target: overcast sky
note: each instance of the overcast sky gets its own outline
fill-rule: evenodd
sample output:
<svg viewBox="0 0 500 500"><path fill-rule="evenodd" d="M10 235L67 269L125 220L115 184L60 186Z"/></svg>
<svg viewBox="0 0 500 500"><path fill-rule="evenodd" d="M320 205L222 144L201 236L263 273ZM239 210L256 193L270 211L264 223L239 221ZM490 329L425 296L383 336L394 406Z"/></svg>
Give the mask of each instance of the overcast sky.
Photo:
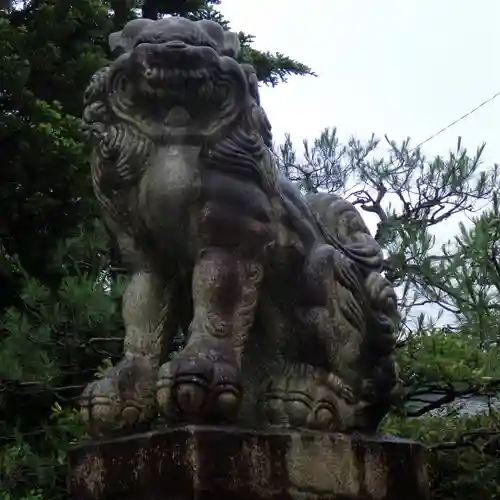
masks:
<svg viewBox="0 0 500 500"><path fill-rule="evenodd" d="M287 84L262 89L262 100L273 126L275 140L280 141L287 130L299 145L302 137L312 138L326 126L337 126L341 137L353 135L367 139L372 132L381 137L385 134L396 140L410 136L416 145L500 90L500 0L311 0L303 2L287 0L223 0L221 9L234 30L241 30L256 36L255 48L282 53L308 65L317 73L318 77L292 77ZM500 162L500 96L492 102L427 144L424 150L427 154L445 153L455 146L457 137L462 135L465 146L473 149L483 141L488 142L483 160L488 163Z"/></svg>

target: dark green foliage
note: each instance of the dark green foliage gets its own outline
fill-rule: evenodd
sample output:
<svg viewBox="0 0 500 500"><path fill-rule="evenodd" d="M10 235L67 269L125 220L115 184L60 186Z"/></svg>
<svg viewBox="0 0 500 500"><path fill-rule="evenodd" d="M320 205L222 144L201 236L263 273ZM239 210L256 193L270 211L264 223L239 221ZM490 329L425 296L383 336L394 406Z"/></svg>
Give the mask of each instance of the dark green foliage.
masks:
<svg viewBox="0 0 500 500"><path fill-rule="evenodd" d="M100 2L73 2L70 9L63 7L61 2L40 3L37 11L31 8L14 12L11 17L0 18L0 72L2 79L0 98L0 235L5 255L16 256L26 272L50 286L58 282L57 272L47 270L45 265L60 239L70 234L78 224L93 212L87 162L81 142L79 120L83 90L90 75L102 63L104 54L98 45L109 28L108 15ZM1 274L2 302L0 306L11 304L16 294L15 289L18 275L2 259Z"/></svg>
<svg viewBox="0 0 500 500"><path fill-rule="evenodd" d="M309 67L294 60L280 53L273 54L269 52L263 52L253 49L250 45L255 37L240 32L239 35L242 46L242 52L239 61L252 64L256 70L258 80L274 87L281 82L286 82L288 77L292 75L311 75L316 76Z"/></svg>
<svg viewBox="0 0 500 500"><path fill-rule="evenodd" d="M426 416L418 419L390 416L384 424L383 430L388 433L422 442L429 446L428 458L430 483L433 500L492 500L500 498L500 479L499 441L500 413L495 411L475 416L461 416L455 411L446 411L437 416Z"/></svg>
<svg viewBox="0 0 500 500"><path fill-rule="evenodd" d="M185 17L194 17L198 19L211 19L218 22L223 18L217 18L218 13L214 10L214 5L220 5L220 0L145 0L142 2L142 17L153 19L157 19L160 15L179 15Z"/></svg>
<svg viewBox="0 0 500 500"><path fill-rule="evenodd" d="M4 311L1 321L0 338L0 475L14 498L31 498L29 492L36 491L43 492L43 498L64 498L64 453L70 443L81 436L82 428L74 406L84 386L104 362L116 359L122 338L119 296L123 289L123 284L115 281L111 287L108 282L108 243L103 226L97 222L86 227L78 227L74 236L59 243L46 267L58 269L59 287L51 289L27 273L14 258L11 264L23 278L19 304Z"/></svg>

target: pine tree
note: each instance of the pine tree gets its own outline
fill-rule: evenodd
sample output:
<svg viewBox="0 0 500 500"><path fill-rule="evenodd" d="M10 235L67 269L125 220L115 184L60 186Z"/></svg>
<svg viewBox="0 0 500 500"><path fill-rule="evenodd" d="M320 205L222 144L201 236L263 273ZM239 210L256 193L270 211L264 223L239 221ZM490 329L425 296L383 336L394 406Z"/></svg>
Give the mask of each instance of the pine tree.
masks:
<svg viewBox="0 0 500 500"><path fill-rule="evenodd" d="M2 389L0 403L0 442L0 475L3 487L16 499L23 496L27 499L40 494L42 498L64 498L65 450L82 435L82 427L76 407L77 399L84 387L103 364L114 362L119 357L122 338L119 295L123 290L123 282L109 283L109 256L106 231L99 220L79 226L74 236L60 241L45 269L56 269L60 278L59 287L51 289L24 270L17 258L9 262L23 278L20 294L21 306L8 308L1 318L0 357L0 382Z"/></svg>

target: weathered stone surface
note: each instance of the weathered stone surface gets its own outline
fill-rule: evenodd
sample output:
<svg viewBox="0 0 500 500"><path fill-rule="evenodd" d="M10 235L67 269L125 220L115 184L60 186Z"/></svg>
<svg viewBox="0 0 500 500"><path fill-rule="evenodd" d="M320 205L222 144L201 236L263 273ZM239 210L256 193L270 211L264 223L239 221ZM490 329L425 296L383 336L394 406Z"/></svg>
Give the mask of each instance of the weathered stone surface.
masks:
<svg viewBox="0 0 500 500"><path fill-rule="evenodd" d="M70 454L69 486L71 497L76 500L126 499L157 500L224 500L228 499L247 500L323 499L334 500L424 500L428 498L424 448L419 444L387 437L320 433L312 431L275 430L257 431L232 428L190 426L133 435L109 441L91 443L77 447Z"/></svg>
<svg viewBox="0 0 500 500"><path fill-rule="evenodd" d="M93 149L91 175L104 220L117 245L130 279L122 301L125 332L122 360L88 385L82 396L82 413L93 437L108 437L118 429L135 432L137 425L150 424L160 414L177 423L288 426L333 432L375 431L399 387L394 351L400 317L394 288L382 274L384 254L353 205L335 194L320 193L305 195L281 173L273 156L271 126L260 103L257 75L250 65L238 62L239 38L212 21L173 17L159 20L135 19L109 38L115 59L95 73L85 93L83 122ZM184 349L172 356L172 341L180 330L186 334Z"/></svg>

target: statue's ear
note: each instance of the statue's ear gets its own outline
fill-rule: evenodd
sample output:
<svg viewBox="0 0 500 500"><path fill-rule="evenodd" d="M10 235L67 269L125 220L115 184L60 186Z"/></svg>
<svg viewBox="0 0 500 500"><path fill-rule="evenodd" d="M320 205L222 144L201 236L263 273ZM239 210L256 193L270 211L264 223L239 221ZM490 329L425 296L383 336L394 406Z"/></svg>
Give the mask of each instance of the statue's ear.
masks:
<svg viewBox="0 0 500 500"><path fill-rule="evenodd" d="M231 57L236 58L239 53L241 47L238 35L236 33L228 31L224 33L224 42L222 50L222 54Z"/></svg>
<svg viewBox="0 0 500 500"><path fill-rule="evenodd" d="M121 53L126 52L126 48L123 46L122 35L122 31L118 31L118 32L111 33L108 38L108 42L110 50L113 55L117 52L120 51Z"/></svg>
<svg viewBox="0 0 500 500"><path fill-rule="evenodd" d="M114 57L116 57L132 50L138 35L144 28L155 21L148 19L135 19L127 23L121 31L111 33L108 38L108 42L110 50Z"/></svg>

